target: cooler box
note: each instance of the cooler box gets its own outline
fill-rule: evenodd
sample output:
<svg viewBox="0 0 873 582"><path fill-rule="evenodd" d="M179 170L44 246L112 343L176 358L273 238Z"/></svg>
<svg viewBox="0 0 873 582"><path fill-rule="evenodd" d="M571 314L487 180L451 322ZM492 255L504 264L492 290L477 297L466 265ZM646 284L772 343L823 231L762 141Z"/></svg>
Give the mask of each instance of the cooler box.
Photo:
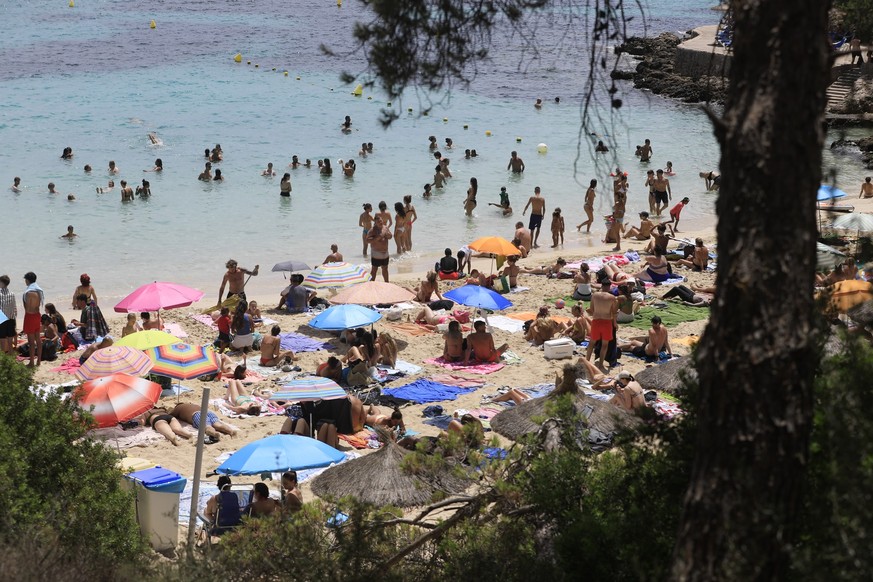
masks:
<svg viewBox="0 0 873 582"><path fill-rule="evenodd" d="M572 358L576 345L570 338L559 338L561 339L551 340L544 342L544 354L546 359L553 359Z"/></svg>
<svg viewBox="0 0 873 582"><path fill-rule="evenodd" d="M121 470L126 474L140 471L156 467L155 463L146 459L133 457L127 457L120 460L118 464Z"/></svg>
<svg viewBox="0 0 873 582"><path fill-rule="evenodd" d="M178 540L178 521L180 496L188 480L176 473L158 466L128 474L125 481L135 494L135 506L137 519L143 534L154 549L159 551L175 548Z"/></svg>

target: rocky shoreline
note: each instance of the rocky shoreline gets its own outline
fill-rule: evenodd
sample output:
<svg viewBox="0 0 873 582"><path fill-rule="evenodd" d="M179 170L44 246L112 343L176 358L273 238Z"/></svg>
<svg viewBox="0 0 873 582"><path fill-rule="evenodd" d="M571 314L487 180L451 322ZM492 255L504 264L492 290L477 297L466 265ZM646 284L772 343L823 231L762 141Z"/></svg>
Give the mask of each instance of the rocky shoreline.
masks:
<svg viewBox="0 0 873 582"><path fill-rule="evenodd" d="M866 169L873 169L873 137L870 137L857 140L850 140L842 139L831 142L830 149L846 149L859 148L861 155L861 159Z"/></svg>
<svg viewBox="0 0 873 582"><path fill-rule="evenodd" d="M636 88L649 90L653 93L680 100L687 103L720 103L724 101L727 80L720 76L704 76L693 78L677 74L674 70L677 47L682 41L677 35L670 33L663 33L653 38L631 37L615 49L616 55L629 55L640 61L634 70L616 70L611 74L614 79L632 79Z"/></svg>

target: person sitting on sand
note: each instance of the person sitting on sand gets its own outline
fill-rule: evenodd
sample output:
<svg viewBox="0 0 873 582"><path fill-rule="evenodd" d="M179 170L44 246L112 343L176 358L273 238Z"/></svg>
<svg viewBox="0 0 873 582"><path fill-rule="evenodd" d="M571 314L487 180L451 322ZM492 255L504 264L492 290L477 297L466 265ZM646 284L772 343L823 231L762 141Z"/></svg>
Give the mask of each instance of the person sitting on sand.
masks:
<svg viewBox="0 0 873 582"><path fill-rule="evenodd" d="M574 318L565 324L561 334L570 338L576 343L580 343L586 339L590 332L590 319L584 310L581 304L577 304L572 307L571 312Z"/></svg>
<svg viewBox="0 0 873 582"><path fill-rule="evenodd" d="M508 279L510 289L517 287L518 283L517 279L519 274L521 273L521 268L517 263L519 256L517 255L513 255L508 257L507 258L507 262L500 274Z"/></svg>
<svg viewBox="0 0 873 582"><path fill-rule="evenodd" d="M126 321L126 325L123 327L121 337L125 337L128 335L142 331L142 328L136 318L136 313L128 313Z"/></svg>
<svg viewBox="0 0 873 582"><path fill-rule="evenodd" d="M254 518L269 516L276 512L281 510L281 504L276 500L271 498L268 486L263 482L257 482L253 488L253 497L247 509L250 516Z"/></svg>
<svg viewBox="0 0 873 582"><path fill-rule="evenodd" d="M634 378L630 372L626 371L621 371L613 381L603 381L598 383L598 389L603 390L612 390L616 393L608 402L631 413L638 413L639 409L645 406L645 398L642 387Z"/></svg>
<svg viewBox="0 0 873 582"><path fill-rule="evenodd" d="M664 282L668 279L670 274L668 261L664 255L664 250L659 247L654 248L654 255L649 257L645 257L646 267L632 277L636 279L655 283L656 285Z"/></svg>
<svg viewBox="0 0 873 582"><path fill-rule="evenodd" d="M645 248L643 252L648 253L653 253L655 248L659 247L662 249L667 249L669 244L670 237L666 234L667 224L659 224L652 233L652 238Z"/></svg>
<svg viewBox="0 0 873 582"><path fill-rule="evenodd" d="M477 320L474 324L474 331L466 336L467 346L464 361L465 365L469 363L471 359L481 362L498 362L503 353L508 349L508 344L505 343L498 348L495 348L494 340L492 334L486 331L486 325L484 320Z"/></svg>
<svg viewBox="0 0 873 582"><path fill-rule="evenodd" d="M333 356L330 356L327 361L319 365L316 370L316 376L327 378L339 383L342 381L342 373L343 369L342 362L337 358Z"/></svg>
<svg viewBox="0 0 873 582"><path fill-rule="evenodd" d="M80 277L80 285L76 287L72 297L72 308L74 309L78 308L77 299L79 295L86 295L86 302L92 302L97 305L97 298L95 290L91 284L91 280L88 274L82 274Z"/></svg>
<svg viewBox="0 0 873 582"><path fill-rule="evenodd" d="M631 227L625 234L624 239L633 238L640 241L645 240L650 240L652 231L654 228L654 224L649 219L649 213L644 211L639 214L641 221L640 227Z"/></svg>
<svg viewBox="0 0 873 582"><path fill-rule="evenodd" d="M488 288L492 287L492 278L487 277L478 270L473 268L470 273L465 282L466 285L476 285Z"/></svg>
<svg viewBox="0 0 873 582"><path fill-rule="evenodd" d="M694 254L691 260L681 259L677 261L678 264L691 269L696 272L701 272L705 271L708 265L709 255L708 247L704 246L703 238L697 237L695 240Z"/></svg>
<svg viewBox="0 0 873 582"><path fill-rule="evenodd" d="M440 291L438 277L436 271L428 271L424 280L421 281L414 291L415 295L415 301L427 304L431 302L434 294L439 302L444 300ZM450 254L446 257L453 259ZM451 249L445 249L450 252Z"/></svg>
<svg viewBox="0 0 873 582"><path fill-rule="evenodd" d="M302 509L303 501L303 495L298 486L298 478L295 470L284 472L281 479L282 493L282 510L286 512L295 512Z"/></svg>
<svg viewBox="0 0 873 582"><path fill-rule="evenodd" d="M559 325L549 317L549 311L548 307L540 307L536 319L531 323L524 336L526 340L533 342L534 346L539 346L553 338L560 330Z"/></svg>
<svg viewBox="0 0 873 582"><path fill-rule="evenodd" d="M630 353L635 356L644 358L648 361L653 361L658 359L659 355L662 351L666 351L671 358L672 356L672 350L669 343L668 334L666 327L662 325L662 319L658 316L653 316L651 320L652 326L648 333L647 337L643 339L634 338L625 343L618 346L621 351Z"/></svg>
<svg viewBox="0 0 873 582"><path fill-rule="evenodd" d="M573 299L579 301L590 301L592 292L591 285L591 277L588 264L583 262L580 266L580 269L574 275L573 281L575 286L572 296Z"/></svg>
<svg viewBox="0 0 873 582"><path fill-rule="evenodd" d="M397 361L398 348L395 340L388 332L383 332L377 336L374 343L375 351L374 365L384 365L392 368L396 365Z"/></svg>
<svg viewBox="0 0 873 582"><path fill-rule="evenodd" d="M279 325L273 325L271 329L270 335L263 337L261 343L259 364L264 367L271 367L297 360L295 353L291 350L282 351L280 345L281 341L279 337L281 329Z"/></svg>
<svg viewBox="0 0 873 582"><path fill-rule="evenodd" d="M163 329L164 323L158 312L158 314L154 320L151 317L151 313L147 312L141 312L142 326L142 330L157 330L159 331Z"/></svg>
<svg viewBox="0 0 873 582"><path fill-rule="evenodd" d="M249 314L256 325L260 325L263 321L262 315L258 306L258 302L253 300L248 303L248 308L246 313Z"/></svg>
<svg viewBox="0 0 873 582"><path fill-rule="evenodd" d="M253 416L259 416L261 412L261 406L255 399L253 395L246 392L242 379L237 377L241 375L244 379L246 369L240 366L237 368L242 368L241 372L235 371L234 378L227 381L225 399L225 406L230 410L238 414L243 414Z"/></svg>
<svg viewBox="0 0 873 582"><path fill-rule="evenodd" d="M148 411L142 415L142 424L151 428L162 435L175 446L179 446L180 442L179 437L186 439L191 439L193 435L182 427L181 423L176 418L169 414L166 408L162 407L155 407Z"/></svg>
<svg viewBox="0 0 873 582"><path fill-rule="evenodd" d="M458 266L458 262L452 254L451 248L446 248L443 256L438 263L435 264L435 269L438 273L438 277L443 280L456 280L463 274L459 272Z"/></svg>
<svg viewBox="0 0 873 582"><path fill-rule="evenodd" d="M461 324L457 321L453 320L448 323L448 329L444 337L444 348L442 356L446 362L461 362L464 358L467 351L468 344L461 331Z"/></svg>
<svg viewBox="0 0 873 582"><path fill-rule="evenodd" d="M211 439L208 444L214 443L220 439L220 434L228 435L232 437L236 436L237 431L219 419L217 415L211 411L207 411L207 416L205 420L205 432ZM201 410L199 405L191 403L179 403L168 413L181 421L187 422L192 425L195 429L199 429L201 421Z"/></svg>
<svg viewBox="0 0 873 582"><path fill-rule="evenodd" d="M81 309L80 320L73 319L71 323L81 329L82 338L86 341L93 341L98 338L106 336L109 332L108 326L100 309L95 302L88 302L88 296L84 294L79 294L76 298L76 308Z"/></svg>
<svg viewBox="0 0 873 582"><path fill-rule="evenodd" d="M106 336L98 342L96 341L85 348L79 359L79 364L84 364L93 353L98 350L113 345L114 341L111 336Z"/></svg>
<svg viewBox="0 0 873 582"><path fill-rule="evenodd" d="M338 250L338 245L335 243L330 246L331 253L326 256L322 264L334 263L343 262L343 256Z"/></svg>

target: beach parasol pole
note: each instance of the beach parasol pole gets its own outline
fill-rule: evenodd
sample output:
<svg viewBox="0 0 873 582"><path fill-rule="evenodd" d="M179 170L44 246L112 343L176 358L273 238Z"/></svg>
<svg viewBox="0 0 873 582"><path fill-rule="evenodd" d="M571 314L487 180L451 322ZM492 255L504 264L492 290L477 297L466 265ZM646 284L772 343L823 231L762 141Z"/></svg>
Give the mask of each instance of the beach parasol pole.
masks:
<svg viewBox="0 0 873 582"><path fill-rule="evenodd" d="M201 420L198 430L193 483L192 484L192 495L188 527L187 553L189 558L193 558L194 540L199 499L199 482L202 465L206 420L208 412L209 396L210 390L207 386L203 391L200 414ZM211 535L208 531L206 535Z"/></svg>

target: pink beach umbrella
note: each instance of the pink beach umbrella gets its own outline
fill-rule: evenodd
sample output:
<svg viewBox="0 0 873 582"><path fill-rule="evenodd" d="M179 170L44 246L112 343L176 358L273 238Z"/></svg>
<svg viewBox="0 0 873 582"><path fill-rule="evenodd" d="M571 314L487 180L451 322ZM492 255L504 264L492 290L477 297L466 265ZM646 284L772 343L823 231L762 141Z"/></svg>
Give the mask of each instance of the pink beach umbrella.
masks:
<svg viewBox="0 0 873 582"><path fill-rule="evenodd" d="M114 307L114 311L122 313L129 312L143 312L158 311L162 309L170 309L187 306L201 299L205 295L202 291L174 283L164 282L154 282L140 287L126 297Z"/></svg>

